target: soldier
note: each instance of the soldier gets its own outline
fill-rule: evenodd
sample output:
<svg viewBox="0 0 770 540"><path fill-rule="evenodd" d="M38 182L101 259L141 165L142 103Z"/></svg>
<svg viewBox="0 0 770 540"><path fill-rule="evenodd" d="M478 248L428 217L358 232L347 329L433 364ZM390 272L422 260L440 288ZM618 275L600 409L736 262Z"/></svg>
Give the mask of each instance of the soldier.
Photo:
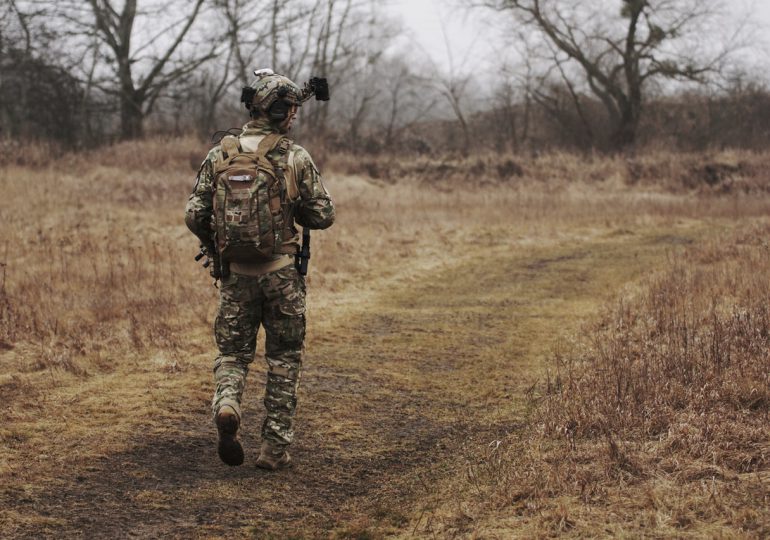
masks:
<svg viewBox="0 0 770 540"><path fill-rule="evenodd" d="M325 229L333 223L336 211L309 152L286 137L296 118L298 107L315 92L317 99L324 99L313 85L315 78L302 90L292 81L269 70L259 70L253 83L244 89L242 97L251 118L238 137L227 136L209 152L198 173L195 186L187 204L185 222L213 258L212 276L220 279L220 304L214 327L215 337L219 352L214 363L215 391L211 408L219 434L218 453L223 462L232 466L243 464L244 455L238 434L241 423L241 400L249 367L255 354L258 329L263 324L265 331L265 356L268 368L264 403L267 413L262 426L262 441L257 467L273 470L289 467L291 459L287 450L294 437L293 423L296 407L305 332L305 283L294 262L300 240L294 223L310 229ZM328 87L320 80L327 95Z"/></svg>

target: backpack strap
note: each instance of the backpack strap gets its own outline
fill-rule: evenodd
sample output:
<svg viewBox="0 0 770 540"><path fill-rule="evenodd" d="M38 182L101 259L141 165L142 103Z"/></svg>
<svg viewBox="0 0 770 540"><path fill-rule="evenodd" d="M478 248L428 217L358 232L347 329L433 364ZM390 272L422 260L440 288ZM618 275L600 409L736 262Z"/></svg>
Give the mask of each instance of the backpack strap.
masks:
<svg viewBox="0 0 770 540"><path fill-rule="evenodd" d="M289 138L277 133L270 133L263 138L259 145L256 153L258 158L269 161L274 173L278 186L278 192L280 200L280 209L275 209L279 212L273 216L277 219L276 224L280 223L280 239L276 241L275 253L292 254L296 253L296 246L286 243L296 236L291 226L293 222L293 203L298 197L298 191L295 178L289 174L290 180L285 173L288 167L288 155L293 142ZM278 154L271 157L267 157L268 153Z"/></svg>
<svg viewBox="0 0 770 540"><path fill-rule="evenodd" d="M283 137L281 134L275 133L269 133L263 137L258 146L256 152L257 157L261 160L266 159L268 153L270 153L277 145Z"/></svg>
<svg viewBox="0 0 770 540"><path fill-rule="evenodd" d="M222 169L230 164L234 158L236 158L239 154L243 153L243 149L238 138L232 135L224 136L220 143L220 147L222 158L221 162L216 165L213 171L215 175Z"/></svg>
<svg viewBox="0 0 770 540"><path fill-rule="evenodd" d="M300 198L297 177L296 167L294 163L295 154L294 150L289 150L286 155L286 171L285 178L286 176L287 193L290 201L295 201Z"/></svg>
<svg viewBox="0 0 770 540"><path fill-rule="evenodd" d="M276 149L279 155L278 159L270 159L272 165L278 179L285 188L287 197L290 202L296 201L299 197L299 191L297 181L294 174L285 174L289 168L290 150L294 142L291 139L279 133L269 133L261 140L255 153L258 159L263 160L268 159L267 155Z"/></svg>

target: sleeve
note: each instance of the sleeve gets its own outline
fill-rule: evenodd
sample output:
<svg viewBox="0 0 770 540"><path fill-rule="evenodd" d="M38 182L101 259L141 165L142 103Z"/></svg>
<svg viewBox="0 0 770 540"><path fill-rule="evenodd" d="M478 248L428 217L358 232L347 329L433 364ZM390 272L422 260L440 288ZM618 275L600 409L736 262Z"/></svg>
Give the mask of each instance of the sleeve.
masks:
<svg viewBox="0 0 770 540"><path fill-rule="evenodd" d="M313 229L326 229L332 225L336 216L334 204L328 191L322 182L320 174L311 157L305 149L299 146L295 146L293 166L296 173L297 185L300 197L295 210L295 220L299 225Z"/></svg>
<svg viewBox="0 0 770 540"><path fill-rule="evenodd" d="M213 229L212 225L214 185L213 163L216 151L212 150L202 164L197 175L195 185L186 205L185 216L185 222L188 228L205 244L210 244L213 239Z"/></svg>

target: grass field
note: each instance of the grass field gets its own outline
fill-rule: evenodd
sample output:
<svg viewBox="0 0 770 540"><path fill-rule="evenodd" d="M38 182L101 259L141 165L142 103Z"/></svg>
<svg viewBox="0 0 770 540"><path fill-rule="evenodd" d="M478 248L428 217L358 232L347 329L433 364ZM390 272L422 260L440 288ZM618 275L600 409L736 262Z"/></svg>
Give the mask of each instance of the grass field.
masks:
<svg viewBox="0 0 770 540"><path fill-rule="evenodd" d="M198 246L183 224L183 209L203 147L192 140L127 143L89 154L62 156L50 164L44 151L6 162L0 169L4 233L0 242L0 377L5 422L0 426L0 536L6 537L361 538L518 538L558 536L764 537L770 534L769 356L768 156L742 153L643 156L630 159L553 155L501 163L487 156L463 160L419 160L390 168L386 162L331 155L319 160L338 209L338 223L314 236L308 291L308 329L293 470L271 474L255 469L264 374L258 357L251 374L244 409L246 464L233 470L218 462L209 411L215 350L211 330L218 294L206 272L191 260Z"/></svg>

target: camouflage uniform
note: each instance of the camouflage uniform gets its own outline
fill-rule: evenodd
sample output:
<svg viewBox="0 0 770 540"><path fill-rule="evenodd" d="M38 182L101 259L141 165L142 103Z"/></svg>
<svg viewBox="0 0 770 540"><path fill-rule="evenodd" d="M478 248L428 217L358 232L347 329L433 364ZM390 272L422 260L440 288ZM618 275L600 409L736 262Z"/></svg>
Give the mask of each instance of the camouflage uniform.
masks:
<svg viewBox="0 0 770 540"><path fill-rule="evenodd" d="M262 427L262 438L277 447L284 447L293 441L293 425L302 360L305 329L305 282L293 264L293 256L276 256L275 261L254 270L231 265L230 275L221 281L219 309L214 328L219 353L214 364L216 388L212 405L214 416L224 404L232 407L240 420L241 412L240 404L250 363L254 357L259 324L265 327L268 371L264 403L268 413ZM289 151L289 173L294 175L300 196L293 204L293 219L299 225L313 229L325 229L334 222L335 212L332 201L309 154L301 146L293 145ZM217 145L209 153L200 170L195 187L186 206L186 225L207 245L212 243L213 220L214 171L222 152ZM245 125L241 138L262 136L274 131L267 119L257 119ZM298 234L290 241L298 246ZM268 154L272 159L280 156Z"/></svg>

